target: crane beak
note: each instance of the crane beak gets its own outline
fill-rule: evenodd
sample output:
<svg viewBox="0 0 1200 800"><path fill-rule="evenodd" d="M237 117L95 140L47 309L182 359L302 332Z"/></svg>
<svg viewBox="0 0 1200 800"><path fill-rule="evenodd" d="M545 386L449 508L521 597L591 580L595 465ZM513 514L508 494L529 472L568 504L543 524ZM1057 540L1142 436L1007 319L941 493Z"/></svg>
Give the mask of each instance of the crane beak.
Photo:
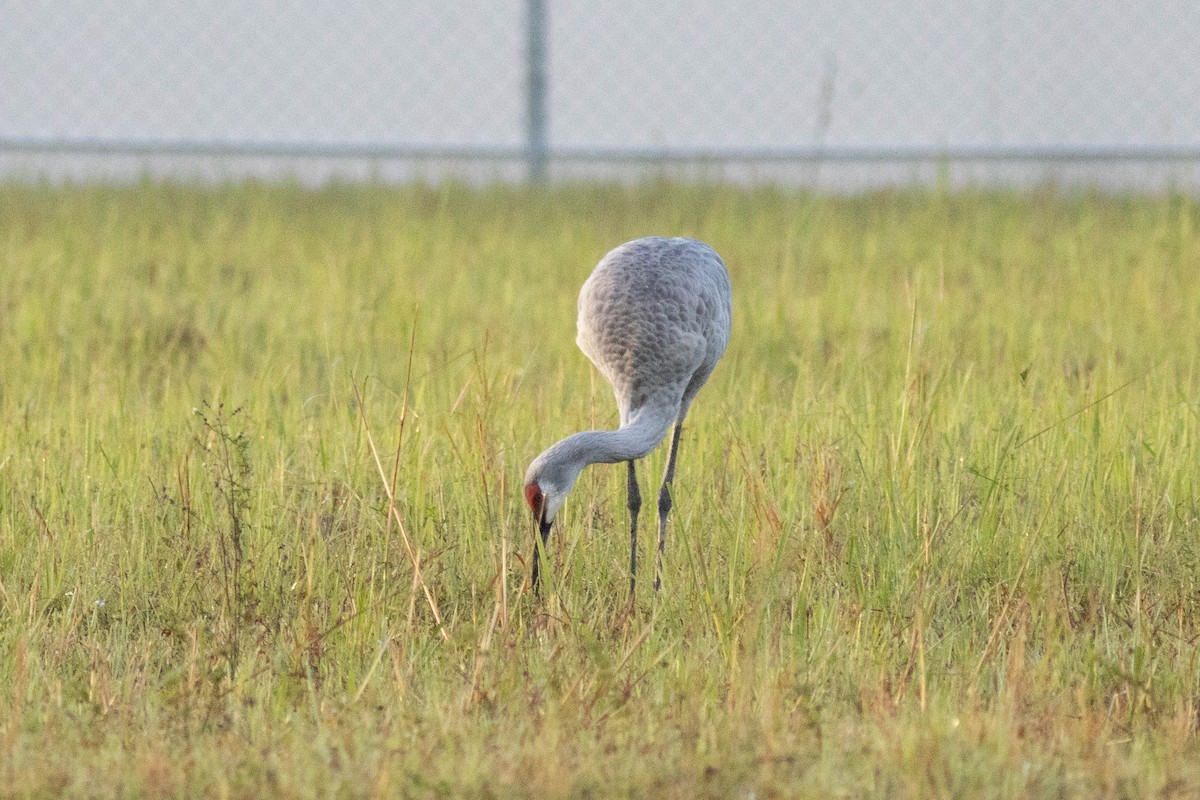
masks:
<svg viewBox="0 0 1200 800"><path fill-rule="evenodd" d="M535 519L540 537L540 543L535 539L534 549L531 558L532 563L531 572L531 582L533 591L536 596L540 593L540 562L548 541L548 537L552 526L552 521L547 519L546 510L546 505L543 500L538 509Z"/></svg>
<svg viewBox="0 0 1200 800"><path fill-rule="evenodd" d="M538 531L544 544L551 530L552 521L547 518L547 505L545 494L539 494L537 501L535 519Z"/></svg>

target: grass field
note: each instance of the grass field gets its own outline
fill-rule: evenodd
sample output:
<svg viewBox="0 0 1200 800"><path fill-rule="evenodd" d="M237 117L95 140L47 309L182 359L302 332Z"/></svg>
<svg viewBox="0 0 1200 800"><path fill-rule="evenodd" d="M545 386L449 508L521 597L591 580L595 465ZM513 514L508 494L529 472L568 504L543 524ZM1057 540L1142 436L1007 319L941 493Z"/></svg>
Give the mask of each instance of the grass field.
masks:
<svg viewBox="0 0 1200 800"><path fill-rule="evenodd" d="M1063 193L899 192L847 198L666 184L514 189L156 185L117 188L0 186L0 797L1087 797L1200 797L1200 203L1185 197L1145 199ZM610 390L574 346L575 293L599 257L618 242L658 232L708 240L727 260L735 292L733 341L684 429L663 592L652 593L646 572L628 613L623 469L595 466L582 475L551 536L549 581L540 602L521 588L534 529L520 489L526 463L552 441L580 429L616 425ZM665 460L657 451L642 473L654 491Z"/></svg>

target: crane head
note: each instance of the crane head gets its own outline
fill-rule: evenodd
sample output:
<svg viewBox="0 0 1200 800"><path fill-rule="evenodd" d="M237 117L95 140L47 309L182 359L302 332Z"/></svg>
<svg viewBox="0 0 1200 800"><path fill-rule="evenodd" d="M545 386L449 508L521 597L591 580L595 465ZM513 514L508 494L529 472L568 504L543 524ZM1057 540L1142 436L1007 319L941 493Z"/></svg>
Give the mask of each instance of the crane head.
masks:
<svg viewBox="0 0 1200 800"><path fill-rule="evenodd" d="M530 507L536 520L540 522L544 515L546 497L538 483L534 482L526 485L524 490L527 503Z"/></svg>
<svg viewBox="0 0 1200 800"><path fill-rule="evenodd" d="M583 465L582 461L562 458L560 442L538 456L530 465L525 475L524 486L525 499L533 514L535 520L545 533L550 526L574 484Z"/></svg>
<svg viewBox="0 0 1200 800"><path fill-rule="evenodd" d="M567 492L558 491L552 486L535 481L531 481L524 487L525 499L533 514L534 519L543 534L547 533L558 510L561 506Z"/></svg>

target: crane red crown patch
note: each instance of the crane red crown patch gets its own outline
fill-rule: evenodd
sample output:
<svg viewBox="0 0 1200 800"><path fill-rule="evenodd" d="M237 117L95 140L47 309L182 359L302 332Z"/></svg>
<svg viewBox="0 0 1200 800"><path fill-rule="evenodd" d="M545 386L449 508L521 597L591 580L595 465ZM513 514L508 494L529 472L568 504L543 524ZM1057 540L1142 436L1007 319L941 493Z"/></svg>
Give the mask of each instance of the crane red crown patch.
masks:
<svg viewBox="0 0 1200 800"><path fill-rule="evenodd" d="M542 507L544 500L544 496L539 487L536 483L532 483L525 486L525 496L528 504L535 515L540 518L542 511Z"/></svg>

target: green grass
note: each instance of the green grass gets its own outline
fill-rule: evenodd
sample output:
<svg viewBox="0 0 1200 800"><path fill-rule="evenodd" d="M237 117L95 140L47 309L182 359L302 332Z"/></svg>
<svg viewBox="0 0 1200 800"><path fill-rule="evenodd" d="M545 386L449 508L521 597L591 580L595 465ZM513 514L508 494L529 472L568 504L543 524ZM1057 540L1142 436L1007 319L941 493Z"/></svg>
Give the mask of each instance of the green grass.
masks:
<svg viewBox="0 0 1200 800"><path fill-rule="evenodd" d="M0 797L1080 797L1196 797L1200 790L1200 205L1187 197L1125 198L1091 194L910 191L849 198L665 184L521 189L143 185L125 188L0 185ZM735 292L733 341L684 429L663 591L655 596L644 571L635 607L628 614L623 469L587 469L555 525L547 587L540 602L521 589L534 530L519 487L528 461L554 440L585 427L616 425L610 390L574 346L575 293L601 254L623 240L659 232L704 238L727 259ZM641 472L653 492L664 463L659 451Z"/></svg>

